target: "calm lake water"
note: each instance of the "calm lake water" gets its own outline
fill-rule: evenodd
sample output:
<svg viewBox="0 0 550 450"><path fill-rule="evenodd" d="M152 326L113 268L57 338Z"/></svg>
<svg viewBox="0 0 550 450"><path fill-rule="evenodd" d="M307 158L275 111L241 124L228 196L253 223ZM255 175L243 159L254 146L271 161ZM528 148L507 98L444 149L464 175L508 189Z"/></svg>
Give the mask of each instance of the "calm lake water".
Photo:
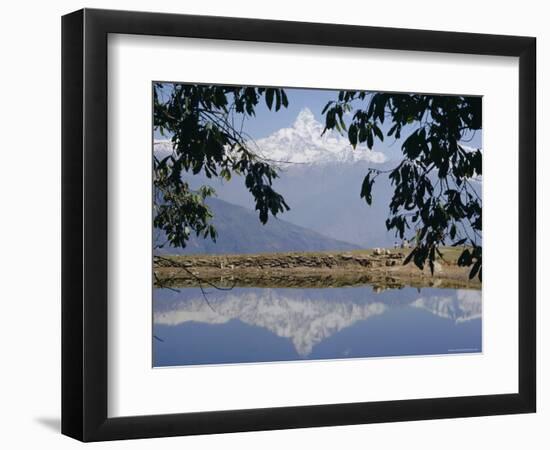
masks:
<svg viewBox="0 0 550 450"><path fill-rule="evenodd" d="M482 351L481 302L481 291L427 288L419 290L415 288L388 290L377 293L369 286L314 289L274 288L234 288L229 291L207 290L207 303L199 288L167 289L155 289L153 307L153 363L154 367L169 366L347 358L464 353L473 353Z"/></svg>

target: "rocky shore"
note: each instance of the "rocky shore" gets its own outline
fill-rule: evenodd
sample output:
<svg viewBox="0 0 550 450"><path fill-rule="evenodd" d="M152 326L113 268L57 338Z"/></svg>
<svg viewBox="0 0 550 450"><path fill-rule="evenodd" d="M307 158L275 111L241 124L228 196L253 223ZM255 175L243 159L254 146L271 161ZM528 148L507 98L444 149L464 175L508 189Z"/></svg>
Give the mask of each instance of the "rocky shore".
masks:
<svg viewBox="0 0 550 450"><path fill-rule="evenodd" d="M434 276L426 269L422 272L412 264L403 265L407 250L374 249L348 252L288 253L245 254L233 255L184 255L155 257L154 263L155 285L160 286L193 286L200 282L209 282L224 285L268 287L332 287L361 284L370 284L393 288L407 285L419 287L433 286L455 288L461 287L479 289L480 281L468 279L468 268L457 267L452 250L447 253L448 257L436 261Z"/></svg>

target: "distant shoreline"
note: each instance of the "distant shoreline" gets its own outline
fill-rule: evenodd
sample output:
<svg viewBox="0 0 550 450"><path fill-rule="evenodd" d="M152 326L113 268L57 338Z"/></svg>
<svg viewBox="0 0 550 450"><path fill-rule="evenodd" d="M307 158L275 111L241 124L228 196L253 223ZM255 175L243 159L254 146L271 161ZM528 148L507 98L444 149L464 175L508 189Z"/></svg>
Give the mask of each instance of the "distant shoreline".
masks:
<svg viewBox="0 0 550 450"><path fill-rule="evenodd" d="M320 288L370 284L381 289L388 288L399 288L403 286L480 289L482 285L477 278L468 280L469 267L457 267L456 261L461 249L449 247L442 249L443 259L439 258L436 262L433 277L428 268L421 272L412 262L407 265L402 264L410 249L379 249L344 251L264 253L256 254L231 254L167 255L155 257L154 264L155 286L160 287L188 287L200 285L202 281L222 286Z"/></svg>

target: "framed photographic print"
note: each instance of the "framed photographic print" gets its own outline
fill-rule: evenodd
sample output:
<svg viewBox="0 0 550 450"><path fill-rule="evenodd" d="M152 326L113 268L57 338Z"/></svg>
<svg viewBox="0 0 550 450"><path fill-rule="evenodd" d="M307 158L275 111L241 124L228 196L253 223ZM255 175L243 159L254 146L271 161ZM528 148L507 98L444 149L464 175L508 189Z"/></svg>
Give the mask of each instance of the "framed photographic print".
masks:
<svg viewBox="0 0 550 450"><path fill-rule="evenodd" d="M84 441L122 439L535 412L536 401L535 240L535 38L522 37L85 9L62 17L63 166L62 433Z"/></svg>

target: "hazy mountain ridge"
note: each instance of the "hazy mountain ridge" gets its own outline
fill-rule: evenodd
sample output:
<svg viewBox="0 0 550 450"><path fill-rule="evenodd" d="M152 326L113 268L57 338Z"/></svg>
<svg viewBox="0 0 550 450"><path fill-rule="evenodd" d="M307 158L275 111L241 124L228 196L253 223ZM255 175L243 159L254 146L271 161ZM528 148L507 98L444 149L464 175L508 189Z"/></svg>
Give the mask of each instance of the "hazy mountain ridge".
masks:
<svg viewBox="0 0 550 450"><path fill-rule="evenodd" d="M381 177L375 186L373 205L369 207L359 196L361 185L369 167L384 168L388 165L384 153L369 150L363 146L353 149L347 138L331 130L322 135L323 126L306 107L298 115L292 127L279 130L250 144L255 151L280 169L280 177L274 181L274 188L284 196L291 209L277 217L283 221L312 230L332 239L351 243L358 247L392 246L395 240L384 226L388 211L390 185L388 180ZM219 199L253 210L254 206L252 197L244 185L244 179L235 174L230 182L207 178L203 175L186 176L193 189L205 184L215 187ZM155 141L154 150L159 158L172 152L171 141ZM199 243L193 240L188 248L196 253L203 249L213 253L214 248L206 243ZM316 249L307 247L311 250L333 249L324 247ZM220 233L220 243L224 236ZM227 236L229 230L223 230ZM217 226L222 225L218 219ZM340 247L335 249L348 250ZM294 249L300 251L303 247Z"/></svg>
<svg viewBox="0 0 550 450"><path fill-rule="evenodd" d="M312 230L332 239L348 242L364 248L381 247L392 247L397 240L393 231L388 232L385 225L393 190L387 174L380 175L376 180L373 190L373 203L369 206L360 196L362 182L370 167L387 171L397 165L397 161L388 161L384 153L369 150L363 146L353 149L347 138L331 130L322 135L323 126L306 107L300 113L291 127L281 129L266 137L250 143L251 147L279 169L280 177L274 180L274 187L285 199L291 209L277 217L282 220ZM244 185L244 179L236 174L229 182L206 178L202 175L184 175L194 188L204 184L215 187L219 199L254 210L253 198ZM156 141L155 152L162 156L172 151L171 143L167 141ZM481 177L475 177L472 184L481 196ZM473 147L463 146L468 151L473 151Z"/></svg>
<svg viewBox="0 0 550 450"><path fill-rule="evenodd" d="M359 246L324 236L317 232L304 228L274 217L270 217L266 225L262 225L258 217L258 213L243 207L215 198L210 198L206 201L213 213L212 222L218 233L217 242L192 235L184 249L169 247L169 245L154 251L158 254L189 254L208 253L213 254L275 252L300 251L351 250L360 248ZM155 244L164 243L163 234L157 230L155 234Z"/></svg>
<svg viewBox="0 0 550 450"><path fill-rule="evenodd" d="M393 246L395 239L393 232L389 233L384 223L388 215L392 188L386 175L378 177L373 189L373 202L370 207L360 196L361 185L370 165L364 162L352 164L336 163L321 165L301 165L286 167L280 172L280 177L274 181L274 189L283 195L291 210L278 215L279 219L317 232L333 239L349 242L364 248ZM194 176L189 179L194 188L204 184L209 185L215 188L219 199L253 210L253 198L244 185L244 178L235 175L229 182L211 179L201 176ZM385 163L380 168L385 168L389 165Z"/></svg>

